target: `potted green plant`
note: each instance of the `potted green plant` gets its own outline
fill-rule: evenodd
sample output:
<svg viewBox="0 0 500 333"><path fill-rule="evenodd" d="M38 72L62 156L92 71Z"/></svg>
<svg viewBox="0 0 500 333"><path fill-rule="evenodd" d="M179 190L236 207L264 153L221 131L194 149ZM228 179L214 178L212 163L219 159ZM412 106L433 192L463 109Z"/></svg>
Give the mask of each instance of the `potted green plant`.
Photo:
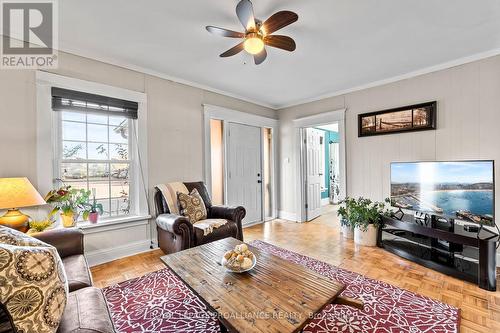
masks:
<svg viewBox="0 0 500 333"><path fill-rule="evenodd" d="M373 202L372 200L360 197L356 200L352 209L351 220L355 227L354 230L354 240L356 244L367 246L376 246L378 228L383 225L382 215L387 214L384 203L380 202Z"/></svg>
<svg viewBox="0 0 500 333"><path fill-rule="evenodd" d="M64 186L58 189L50 191L45 197L45 201L55 206L49 215L49 217L59 211L62 221L64 227L72 227L75 225L79 215L82 214L82 218L86 221L90 213L90 206L89 202L90 191L81 189L75 189L70 186Z"/></svg>
<svg viewBox="0 0 500 333"><path fill-rule="evenodd" d="M103 213L103 206L101 203L97 203L95 195L95 189L92 189L93 200L91 206L90 204L89 221L92 223L97 223L99 215L102 215Z"/></svg>
<svg viewBox="0 0 500 333"><path fill-rule="evenodd" d="M337 214L340 218L341 231L344 238L350 239L354 239L354 225L351 221L352 208L353 208L356 202L355 199L348 197L341 202L341 207L338 208Z"/></svg>

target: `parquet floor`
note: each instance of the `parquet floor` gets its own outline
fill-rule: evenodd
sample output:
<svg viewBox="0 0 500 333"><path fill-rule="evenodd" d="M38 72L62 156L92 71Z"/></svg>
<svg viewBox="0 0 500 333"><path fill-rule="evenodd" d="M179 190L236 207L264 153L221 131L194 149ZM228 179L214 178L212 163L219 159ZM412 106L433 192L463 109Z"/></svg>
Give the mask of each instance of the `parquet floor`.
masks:
<svg viewBox="0 0 500 333"><path fill-rule="evenodd" d="M462 310L461 333L473 333L500 332L500 291L494 292L488 292L480 289L475 285L452 278L398 257L381 249L357 246L350 240L343 239L339 233L338 222L334 209L329 207L321 217L309 223L297 223L281 220L276 220L248 228L244 230L245 241L259 239L270 243L341 267L397 286L444 302L458 307ZM165 268L159 259L162 253L159 249L122 259L91 268L95 284L99 287L104 287L160 269Z"/></svg>

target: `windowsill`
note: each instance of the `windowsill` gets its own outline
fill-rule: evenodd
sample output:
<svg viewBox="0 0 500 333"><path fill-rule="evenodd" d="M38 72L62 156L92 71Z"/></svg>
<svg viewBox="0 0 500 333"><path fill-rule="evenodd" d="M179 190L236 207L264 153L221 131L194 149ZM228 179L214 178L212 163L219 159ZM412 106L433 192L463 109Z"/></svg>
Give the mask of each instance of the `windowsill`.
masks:
<svg viewBox="0 0 500 333"><path fill-rule="evenodd" d="M76 227L83 230L89 230L102 228L111 227L113 229L135 225L142 224L147 224L152 217L151 215L134 215L132 216L126 216L122 217L110 218L100 220L95 224L88 221L77 223ZM135 222L144 222L142 223L133 223Z"/></svg>

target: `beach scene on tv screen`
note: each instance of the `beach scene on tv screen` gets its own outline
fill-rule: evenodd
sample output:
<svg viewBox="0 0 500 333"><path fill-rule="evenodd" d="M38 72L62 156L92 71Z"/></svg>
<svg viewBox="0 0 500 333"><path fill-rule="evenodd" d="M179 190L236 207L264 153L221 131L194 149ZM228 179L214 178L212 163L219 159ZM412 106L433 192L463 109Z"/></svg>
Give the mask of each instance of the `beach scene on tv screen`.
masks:
<svg viewBox="0 0 500 333"><path fill-rule="evenodd" d="M439 215L453 217L463 220L477 223L492 224L494 217L494 180L493 161L473 161L469 162L431 162L409 163L391 163L391 206L417 211L433 213Z"/></svg>

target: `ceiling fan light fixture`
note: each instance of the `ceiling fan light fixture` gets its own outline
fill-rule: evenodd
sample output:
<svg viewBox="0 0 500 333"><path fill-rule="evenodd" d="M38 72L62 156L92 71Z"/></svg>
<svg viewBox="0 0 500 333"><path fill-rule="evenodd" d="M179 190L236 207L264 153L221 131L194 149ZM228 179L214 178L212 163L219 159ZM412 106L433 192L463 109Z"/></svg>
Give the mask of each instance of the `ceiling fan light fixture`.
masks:
<svg viewBox="0 0 500 333"><path fill-rule="evenodd" d="M264 42L260 36L256 33L252 33L248 34L244 42L244 50L253 55L259 54L264 48Z"/></svg>
<svg viewBox="0 0 500 333"><path fill-rule="evenodd" d="M239 0L236 9L236 14L245 31L239 32L213 26L207 26L206 28L209 32L220 36L239 39L239 43L228 50L218 55L223 58L234 56L244 50L249 54L253 56L255 64L260 65L266 60L267 56L266 46L280 49L291 52L295 51L296 47L295 41L290 37L282 35L273 35L273 33L297 21L299 16L295 13L290 11L284 10L277 12L264 21L255 18L253 7L251 0Z"/></svg>

